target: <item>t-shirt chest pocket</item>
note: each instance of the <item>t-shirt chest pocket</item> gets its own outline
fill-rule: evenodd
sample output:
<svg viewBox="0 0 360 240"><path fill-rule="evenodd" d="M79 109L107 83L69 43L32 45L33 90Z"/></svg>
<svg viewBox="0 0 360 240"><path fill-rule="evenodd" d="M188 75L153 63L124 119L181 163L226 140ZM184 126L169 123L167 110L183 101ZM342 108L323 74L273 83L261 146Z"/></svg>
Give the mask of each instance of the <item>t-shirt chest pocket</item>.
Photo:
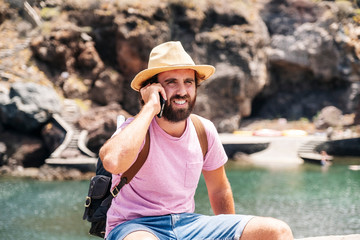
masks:
<svg viewBox="0 0 360 240"><path fill-rule="evenodd" d="M185 183L185 187L192 188L192 187L196 187L199 181L203 164L203 162L187 162L186 164Z"/></svg>

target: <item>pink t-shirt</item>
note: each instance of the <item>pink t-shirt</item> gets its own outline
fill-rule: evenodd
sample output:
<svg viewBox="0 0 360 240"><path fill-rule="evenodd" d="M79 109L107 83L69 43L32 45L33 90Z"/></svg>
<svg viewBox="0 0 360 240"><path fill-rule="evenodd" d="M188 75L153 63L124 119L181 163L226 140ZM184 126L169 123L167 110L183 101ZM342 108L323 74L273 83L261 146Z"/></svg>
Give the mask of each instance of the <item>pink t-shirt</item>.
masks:
<svg viewBox="0 0 360 240"><path fill-rule="evenodd" d="M188 117L186 130L180 138L171 136L161 129L154 118L150 126L150 148L148 158L142 167L129 184L125 185L121 190L117 197L112 200L112 204L107 213L106 236L117 225L129 220L145 216L156 216L174 213L194 212L195 207L194 196L202 170L208 171L217 169L226 163L227 157L215 127L209 120L199 117L205 127L208 140L208 151L204 159L194 125ZM119 183L121 175L113 175L112 182L112 188ZM129 118L120 128L117 132L126 127L134 118Z"/></svg>

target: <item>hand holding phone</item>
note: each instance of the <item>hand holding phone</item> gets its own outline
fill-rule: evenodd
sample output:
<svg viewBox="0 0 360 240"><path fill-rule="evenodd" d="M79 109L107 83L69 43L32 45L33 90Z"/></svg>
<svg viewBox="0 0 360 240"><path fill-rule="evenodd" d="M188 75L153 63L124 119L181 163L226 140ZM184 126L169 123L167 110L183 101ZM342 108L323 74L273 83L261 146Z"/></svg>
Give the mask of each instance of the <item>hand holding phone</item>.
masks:
<svg viewBox="0 0 360 240"><path fill-rule="evenodd" d="M163 113L164 106L166 101L159 92L160 102L160 108L161 106L160 112L156 115L160 118L161 118Z"/></svg>
<svg viewBox="0 0 360 240"><path fill-rule="evenodd" d="M156 115L160 118L161 118L163 113L164 107L166 101L162 96L160 92L159 91L160 105L160 112ZM158 83L157 78L153 78L150 82L150 84Z"/></svg>

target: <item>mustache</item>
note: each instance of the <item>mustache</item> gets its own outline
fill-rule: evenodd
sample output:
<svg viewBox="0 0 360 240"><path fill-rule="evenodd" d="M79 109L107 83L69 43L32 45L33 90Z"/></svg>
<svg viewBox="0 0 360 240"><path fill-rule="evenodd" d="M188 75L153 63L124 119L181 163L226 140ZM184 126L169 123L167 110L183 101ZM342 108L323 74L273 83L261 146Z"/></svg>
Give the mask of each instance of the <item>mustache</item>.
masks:
<svg viewBox="0 0 360 240"><path fill-rule="evenodd" d="M182 96L180 95L175 95L170 98L170 101L177 99L180 99L185 100L190 99L190 95L187 94Z"/></svg>

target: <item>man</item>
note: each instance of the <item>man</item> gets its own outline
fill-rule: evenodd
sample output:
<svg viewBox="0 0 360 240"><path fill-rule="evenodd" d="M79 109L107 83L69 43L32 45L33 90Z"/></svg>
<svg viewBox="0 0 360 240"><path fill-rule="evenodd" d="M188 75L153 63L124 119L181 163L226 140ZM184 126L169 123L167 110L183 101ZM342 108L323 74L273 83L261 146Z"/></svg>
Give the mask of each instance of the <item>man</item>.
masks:
<svg viewBox="0 0 360 240"><path fill-rule="evenodd" d="M227 157L220 141L215 127L209 120L199 117L206 130L208 142L208 150L204 158L202 153L200 144L193 124L189 117L195 104L197 88L200 83L210 77L216 69L209 65L196 65L183 48L180 42L168 42L155 47L150 54L148 69L144 70L136 75L131 84L132 89L140 92L143 103L142 108L138 115L127 120L118 130L111 139L106 142L99 152L105 169L113 174L112 188L119 182L120 177L132 164L136 159L144 144L144 140L149 129L150 136L150 148L148 157L145 163L131 182L122 188L118 196L114 198L107 215L106 236L108 240L121 239L151 240L186 239L293 239L291 231L287 224L276 219L235 214L233 198L231 188L225 173L224 167ZM194 214L194 194L202 171L208 191L209 199L215 216L207 216ZM160 94L166 101L162 119L156 116L160 110Z"/></svg>

